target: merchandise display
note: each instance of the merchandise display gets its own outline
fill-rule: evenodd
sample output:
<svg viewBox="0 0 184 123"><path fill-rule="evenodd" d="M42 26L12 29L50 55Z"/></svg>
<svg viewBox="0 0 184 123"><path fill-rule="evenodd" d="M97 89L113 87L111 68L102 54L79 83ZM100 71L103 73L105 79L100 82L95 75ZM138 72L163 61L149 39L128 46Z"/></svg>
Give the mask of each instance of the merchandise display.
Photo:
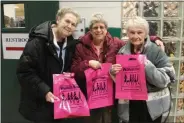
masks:
<svg viewBox="0 0 184 123"><path fill-rule="evenodd" d="M136 2L125 2L127 1L122 2L121 13L122 13L121 18L122 25L121 36L122 39L127 39L126 33L125 29L126 21L130 18L137 15L143 17L148 21L150 30L149 29L149 34L152 35L156 35L160 37L164 43L165 47L165 51L170 60L170 61L173 65L176 73L176 82L171 84L170 89L171 87L171 91L172 101L171 110L168 118L166 122L171 122L184 123L184 1L179 2L164 2L160 1L156 0L158 1ZM167 113L166 116L164 113L164 117L167 117Z"/></svg>

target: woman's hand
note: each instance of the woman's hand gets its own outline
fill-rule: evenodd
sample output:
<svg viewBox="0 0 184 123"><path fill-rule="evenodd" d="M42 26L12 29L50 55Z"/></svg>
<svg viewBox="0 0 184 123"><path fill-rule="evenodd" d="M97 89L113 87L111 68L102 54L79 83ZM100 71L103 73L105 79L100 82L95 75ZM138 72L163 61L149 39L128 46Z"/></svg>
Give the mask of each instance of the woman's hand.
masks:
<svg viewBox="0 0 184 123"><path fill-rule="evenodd" d="M110 73L111 75L115 76L122 68L123 67L119 64L114 64L111 66Z"/></svg>
<svg viewBox="0 0 184 123"><path fill-rule="evenodd" d="M90 60L89 63L89 67L94 68L92 69L97 69L101 68L101 63L98 61L94 60Z"/></svg>
<svg viewBox="0 0 184 123"><path fill-rule="evenodd" d="M163 42L159 40L156 40L155 43L159 46L160 46L163 51L165 51L165 47Z"/></svg>
<svg viewBox="0 0 184 123"><path fill-rule="evenodd" d="M51 92L48 92L45 97L47 102L54 103L55 99L57 101L60 101L60 99Z"/></svg>

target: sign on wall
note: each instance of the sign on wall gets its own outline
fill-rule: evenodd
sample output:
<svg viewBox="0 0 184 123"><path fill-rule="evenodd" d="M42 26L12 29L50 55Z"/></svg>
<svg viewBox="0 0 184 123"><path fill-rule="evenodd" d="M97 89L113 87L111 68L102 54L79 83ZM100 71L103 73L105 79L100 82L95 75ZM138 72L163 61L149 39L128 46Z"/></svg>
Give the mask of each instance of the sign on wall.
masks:
<svg viewBox="0 0 184 123"><path fill-rule="evenodd" d="M22 33L2 33L2 38L3 54L3 58L6 59L18 59L20 58L20 54L21 55L26 43L27 43L28 39L28 34Z"/></svg>

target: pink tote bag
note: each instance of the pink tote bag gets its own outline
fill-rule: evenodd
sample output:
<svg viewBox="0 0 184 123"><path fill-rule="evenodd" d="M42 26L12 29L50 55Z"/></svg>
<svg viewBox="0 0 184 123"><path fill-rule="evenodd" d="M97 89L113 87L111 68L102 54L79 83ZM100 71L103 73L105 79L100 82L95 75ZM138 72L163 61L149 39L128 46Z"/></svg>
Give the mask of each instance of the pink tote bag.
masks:
<svg viewBox="0 0 184 123"><path fill-rule="evenodd" d="M144 55L116 55L116 63L122 65L122 69L116 76L116 90L115 97L118 99L138 100L147 100L148 98L146 83L145 72L144 64L146 59L146 56Z"/></svg>
<svg viewBox="0 0 184 123"><path fill-rule="evenodd" d="M109 74L109 71L112 64L110 63L105 63L103 64L102 64L100 69L95 70L91 68L87 69L85 72L86 80L87 84L87 93L88 99L87 99L90 110L91 109L99 108L113 105L113 82Z"/></svg>
<svg viewBox="0 0 184 123"><path fill-rule="evenodd" d="M89 116L90 114L88 105L86 100L84 96L76 82L72 74L68 73L64 74L53 74L53 94L58 97L59 97L60 101L55 101L54 104L54 119L67 118L77 117L84 116Z"/></svg>

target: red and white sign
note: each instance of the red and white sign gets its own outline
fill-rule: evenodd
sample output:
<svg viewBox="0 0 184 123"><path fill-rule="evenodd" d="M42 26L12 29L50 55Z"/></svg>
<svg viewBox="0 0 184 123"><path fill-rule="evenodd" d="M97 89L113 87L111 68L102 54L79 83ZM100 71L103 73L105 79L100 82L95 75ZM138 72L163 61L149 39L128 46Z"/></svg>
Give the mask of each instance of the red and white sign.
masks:
<svg viewBox="0 0 184 123"><path fill-rule="evenodd" d="M2 38L3 54L3 58L6 59L19 59L21 55L26 43L27 43L28 39L28 33L2 33Z"/></svg>

